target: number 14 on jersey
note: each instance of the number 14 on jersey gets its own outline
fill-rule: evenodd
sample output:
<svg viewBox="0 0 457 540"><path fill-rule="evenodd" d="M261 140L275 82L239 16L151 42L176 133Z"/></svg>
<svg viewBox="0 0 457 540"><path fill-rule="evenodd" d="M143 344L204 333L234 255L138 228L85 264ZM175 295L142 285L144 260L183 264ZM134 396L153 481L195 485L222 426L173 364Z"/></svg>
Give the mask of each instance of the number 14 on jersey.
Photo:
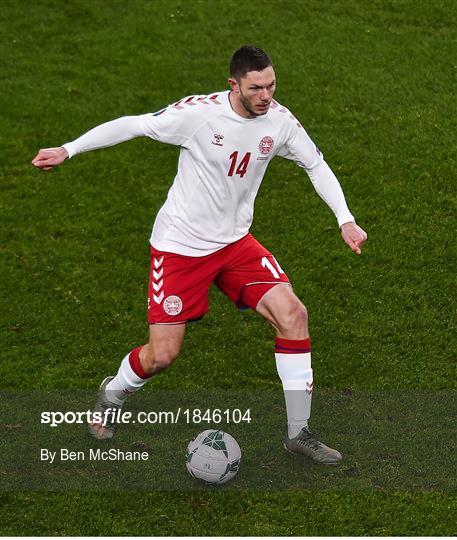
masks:
<svg viewBox="0 0 457 540"><path fill-rule="evenodd" d="M247 170L251 156L251 152L247 152L242 159L238 163L238 151L234 151L230 156L231 164L228 172L228 176L231 177L235 174L243 178L247 171Z"/></svg>

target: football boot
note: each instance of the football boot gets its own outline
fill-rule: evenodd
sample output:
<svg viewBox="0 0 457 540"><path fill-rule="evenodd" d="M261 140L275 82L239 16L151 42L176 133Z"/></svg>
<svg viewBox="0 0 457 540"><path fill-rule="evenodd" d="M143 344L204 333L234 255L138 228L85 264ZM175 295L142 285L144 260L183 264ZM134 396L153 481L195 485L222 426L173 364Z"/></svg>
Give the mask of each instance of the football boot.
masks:
<svg viewBox="0 0 457 540"><path fill-rule="evenodd" d="M284 439L284 448L290 452L307 456L315 462L320 464L335 465L341 462L342 458L341 453L334 449L330 448L318 440L314 434L310 432L307 427L303 427L296 437L290 438L286 435Z"/></svg>
<svg viewBox="0 0 457 540"><path fill-rule="evenodd" d="M91 436L99 440L104 440L113 438L116 430L116 423L113 418L121 407L108 399L106 387L110 381L115 377L111 376L107 376L101 383L95 406L92 413L99 413L102 418L100 422L89 421L88 426L88 430Z"/></svg>

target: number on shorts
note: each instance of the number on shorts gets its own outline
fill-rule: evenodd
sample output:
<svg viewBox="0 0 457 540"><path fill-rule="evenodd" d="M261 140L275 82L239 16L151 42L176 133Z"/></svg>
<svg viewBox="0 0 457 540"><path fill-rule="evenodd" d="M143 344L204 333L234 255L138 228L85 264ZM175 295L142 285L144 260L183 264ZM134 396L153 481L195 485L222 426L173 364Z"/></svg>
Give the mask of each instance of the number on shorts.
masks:
<svg viewBox="0 0 457 540"><path fill-rule="evenodd" d="M263 257L261 261L261 264L263 268L267 268L272 274L275 279L280 279L280 274L284 274L284 272L274 257L273 258L275 264L277 268L276 269L267 257Z"/></svg>

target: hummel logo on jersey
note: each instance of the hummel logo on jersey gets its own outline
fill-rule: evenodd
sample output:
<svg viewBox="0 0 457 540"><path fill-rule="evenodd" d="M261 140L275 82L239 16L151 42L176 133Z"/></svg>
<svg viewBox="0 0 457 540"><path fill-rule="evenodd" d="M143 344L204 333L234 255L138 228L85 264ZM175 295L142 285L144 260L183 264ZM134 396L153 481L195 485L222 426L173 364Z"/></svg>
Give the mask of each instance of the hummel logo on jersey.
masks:
<svg viewBox="0 0 457 540"><path fill-rule="evenodd" d="M223 146L223 144L221 142L221 141L224 137L223 135L219 134L214 134L213 136L215 140L212 141L212 144L219 146Z"/></svg>

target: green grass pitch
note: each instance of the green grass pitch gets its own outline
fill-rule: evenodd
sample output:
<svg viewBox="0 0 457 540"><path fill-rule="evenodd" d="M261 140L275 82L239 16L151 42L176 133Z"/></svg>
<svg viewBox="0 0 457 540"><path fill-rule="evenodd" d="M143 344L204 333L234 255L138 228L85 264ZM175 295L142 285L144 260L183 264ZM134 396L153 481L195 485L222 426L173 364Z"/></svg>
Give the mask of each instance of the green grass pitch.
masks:
<svg viewBox="0 0 457 540"><path fill-rule="evenodd" d="M163 202L175 172L177 149L143 139L78 157L48 174L33 169L30 162L38 148L61 145L101 122L125 115L154 111L183 96L225 89L230 53L243 43L257 43L272 55L278 79L277 99L293 111L319 146L343 185L351 209L370 237L362 256L357 259L342 243L332 214L315 194L305 174L292 163L277 159L270 167L257 200L253 233L275 254L310 311L314 375L317 389L457 389L456 353L455 270L456 72L457 6L453 1L351 0L253 2L219 1L115 1L3 0L0 10L0 37L2 45L0 228L1 345L0 384L2 389L96 389L102 376L112 372L124 354L146 338L145 301L148 257L147 242L154 217ZM0 496L0 532L9 535L456 535L456 493L436 491L327 491L267 492L97 493L3 492ZM181 358L153 383L158 388L280 388L270 351L273 331L253 314L240 315L221 294L211 291L212 310L202 322L189 329Z"/></svg>

